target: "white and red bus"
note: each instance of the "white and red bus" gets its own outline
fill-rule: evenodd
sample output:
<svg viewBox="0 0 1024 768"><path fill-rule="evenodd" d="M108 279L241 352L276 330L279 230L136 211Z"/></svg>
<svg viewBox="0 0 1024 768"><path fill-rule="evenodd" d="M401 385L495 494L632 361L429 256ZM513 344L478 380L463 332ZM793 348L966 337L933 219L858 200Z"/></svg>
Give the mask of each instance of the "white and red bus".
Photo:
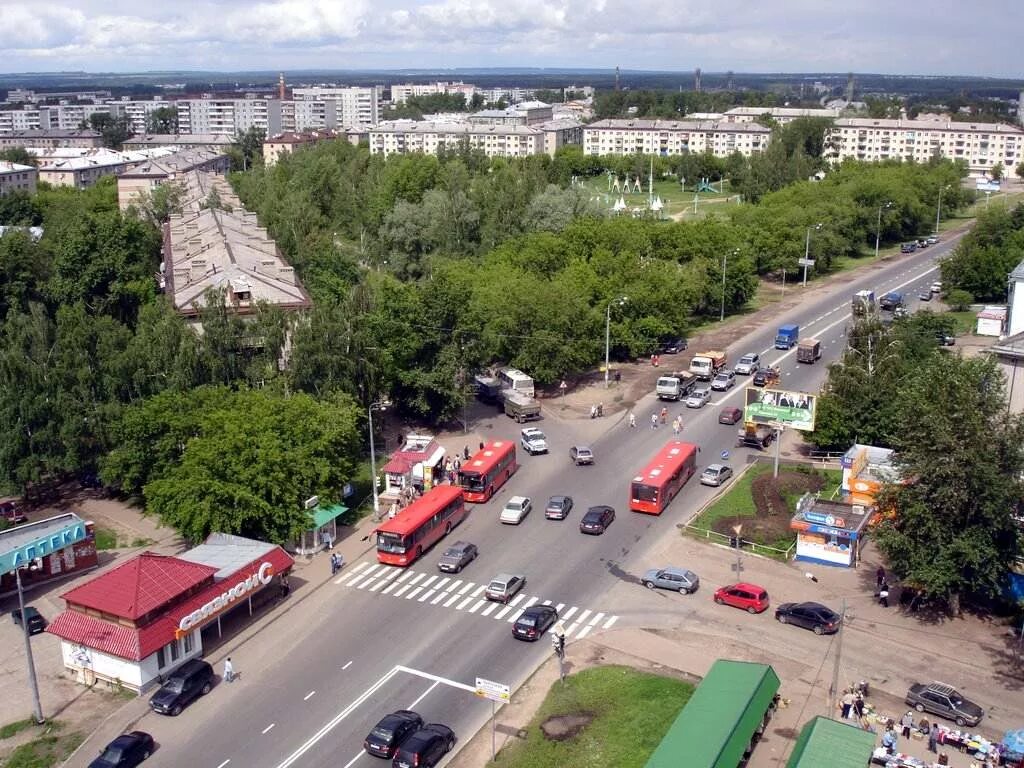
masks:
<svg viewBox="0 0 1024 768"><path fill-rule="evenodd" d="M633 511L656 515L661 514L674 497L696 471L696 458L698 450L696 445L679 441L670 441L655 456L649 464L631 480L629 508Z"/></svg>
<svg viewBox="0 0 1024 768"><path fill-rule="evenodd" d="M445 485L432 488L374 531L377 537L377 554L379 562L391 565L406 566L412 563L441 538L447 534L467 516L468 512L461 489L454 486Z"/></svg>
<svg viewBox="0 0 1024 768"><path fill-rule="evenodd" d="M514 441L495 441L484 447L469 460L463 463L458 473L458 482L463 490L466 501L482 503L488 501L494 494L511 476L517 469L515 446Z"/></svg>

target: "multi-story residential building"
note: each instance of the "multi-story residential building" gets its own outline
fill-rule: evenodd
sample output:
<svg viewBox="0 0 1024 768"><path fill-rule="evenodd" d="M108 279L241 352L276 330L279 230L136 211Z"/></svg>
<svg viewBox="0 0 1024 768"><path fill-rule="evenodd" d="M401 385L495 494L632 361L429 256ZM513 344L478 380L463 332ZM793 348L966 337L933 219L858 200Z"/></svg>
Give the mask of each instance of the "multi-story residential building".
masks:
<svg viewBox="0 0 1024 768"><path fill-rule="evenodd" d="M177 101L179 134L223 134L234 135L245 132L252 128L269 131L268 99L204 99L185 99Z"/></svg>
<svg viewBox="0 0 1024 768"><path fill-rule="evenodd" d="M145 149L155 147L173 147L177 149L186 149L209 148L221 150L225 150L234 144L234 134L151 134L134 137L123 143L123 150Z"/></svg>
<svg viewBox="0 0 1024 768"><path fill-rule="evenodd" d="M71 104L49 105L39 106L40 120L40 127L44 129L69 130L79 129L84 125L88 125L93 115L111 115L111 108L105 104L83 103Z"/></svg>
<svg viewBox="0 0 1024 768"><path fill-rule="evenodd" d="M53 148L57 147L86 148L102 147L102 135L98 132L90 129L68 130L33 129L6 134L0 134L0 148L21 147Z"/></svg>
<svg viewBox="0 0 1024 768"><path fill-rule="evenodd" d="M230 157L216 150L208 148L183 149L167 157L155 158L142 163L120 175L117 182L119 207L124 210L134 203L140 195L147 194L157 187L180 179L186 174L193 171L205 171L224 174L230 169Z"/></svg>
<svg viewBox="0 0 1024 768"><path fill-rule="evenodd" d="M29 147L25 149L37 159L39 179L55 186L69 186L81 189L93 186L101 177L123 173L132 163L123 153L104 148L78 148L72 147L50 148Z"/></svg>
<svg viewBox="0 0 1024 768"><path fill-rule="evenodd" d="M1009 124L923 121L861 118L843 118L835 121L826 138L827 156L836 163L848 158L867 161L897 159L907 161L926 162L934 157L964 162L971 173L985 173L998 163L1009 169L1024 161L1024 129Z"/></svg>
<svg viewBox="0 0 1024 768"><path fill-rule="evenodd" d="M481 150L489 157L519 157L539 154L544 151L544 133L531 127L502 125L489 126L404 120L382 122L369 130L369 142L371 153L388 155L398 153L421 152L427 154L437 154L440 148L455 149L465 145Z"/></svg>
<svg viewBox="0 0 1024 768"><path fill-rule="evenodd" d="M479 111L470 115L468 119L470 123L482 125L533 125L553 120L553 109L551 105L538 101L528 101L503 109L493 109Z"/></svg>
<svg viewBox="0 0 1024 768"><path fill-rule="evenodd" d="M407 102L410 97L417 96L424 96L436 94L449 94L458 93L462 95L467 103L471 101L476 90L474 85L461 82L414 83L402 84L394 84L390 85L391 100L392 104L401 104Z"/></svg>
<svg viewBox="0 0 1024 768"><path fill-rule="evenodd" d="M535 89L498 87L496 88L477 88L475 93L479 93L485 102L497 102L503 100L511 104L517 104L534 98Z"/></svg>
<svg viewBox="0 0 1024 768"><path fill-rule="evenodd" d="M136 134L144 134L148 131L150 115L157 110L166 107L176 108L175 102L164 101L161 96L150 100L131 100L126 97L118 101L107 103L114 117L127 117L132 131Z"/></svg>
<svg viewBox="0 0 1024 768"><path fill-rule="evenodd" d="M361 87L319 87L295 88L292 92L294 101L325 102L325 109L334 109L334 125L328 118L323 125L303 125L297 124L293 130L304 130L308 128L325 128L346 127L358 125L375 125L380 119L381 88L377 86ZM328 106L333 102L333 107Z"/></svg>
<svg viewBox="0 0 1024 768"><path fill-rule="evenodd" d="M737 152L747 157L764 151L772 133L768 128L752 122L735 123L636 119L600 120L583 127L583 152L592 155L627 155L634 154L669 155L711 153L719 157L726 157Z"/></svg>
<svg viewBox="0 0 1024 768"><path fill-rule="evenodd" d="M33 167L0 160L0 195L5 195L12 192L20 192L35 193L38 175L37 169Z"/></svg>
<svg viewBox="0 0 1024 768"><path fill-rule="evenodd" d="M282 155L289 154L304 146L309 146L324 141L346 138L345 134L332 131L311 131L303 133L285 132L268 137L263 144L263 154L264 164L268 166L275 165Z"/></svg>
<svg viewBox="0 0 1024 768"><path fill-rule="evenodd" d="M34 106L26 105L23 109L8 109L0 110L0 134L11 134L40 129L40 111Z"/></svg>
<svg viewBox="0 0 1024 768"><path fill-rule="evenodd" d="M840 109L812 108L766 107L736 107L725 112L720 119L726 122L754 122L763 116L768 115L776 122L780 124L785 124L799 118L817 117L834 119L839 117ZM687 115L685 119L691 119L691 115Z"/></svg>
<svg viewBox="0 0 1024 768"><path fill-rule="evenodd" d="M544 137L544 152L553 157L559 148L568 145L583 145L583 125L579 120L568 118L550 120L532 127L542 132Z"/></svg>

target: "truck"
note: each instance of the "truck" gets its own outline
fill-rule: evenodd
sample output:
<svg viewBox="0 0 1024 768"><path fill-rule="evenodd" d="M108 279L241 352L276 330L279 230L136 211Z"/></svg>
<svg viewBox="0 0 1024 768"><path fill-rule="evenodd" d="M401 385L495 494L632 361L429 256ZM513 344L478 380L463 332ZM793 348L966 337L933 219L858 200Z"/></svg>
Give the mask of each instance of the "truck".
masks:
<svg viewBox="0 0 1024 768"><path fill-rule="evenodd" d="M779 327L774 342L775 349L788 350L797 344L799 339L799 327L795 324L786 324Z"/></svg>
<svg viewBox="0 0 1024 768"><path fill-rule="evenodd" d="M887 311L892 311L899 307L904 307L904 295L899 292L893 291L882 296L879 303L882 310Z"/></svg>
<svg viewBox="0 0 1024 768"><path fill-rule="evenodd" d="M738 432L737 446L743 446L756 448L760 450L765 450L774 441L776 433L774 428L768 425L751 422L745 422L743 426Z"/></svg>
<svg viewBox="0 0 1024 768"><path fill-rule="evenodd" d="M535 398L535 393L534 380L528 375L518 369L505 367L501 369L498 374L498 379L501 383L503 389L513 391L528 398Z"/></svg>
<svg viewBox="0 0 1024 768"><path fill-rule="evenodd" d="M726 352L714 350L710 350L704 352L698 353L691 361L688 371L701 381L710 381L718 371L725 367L727 360Z"/></svg>
<svg viewBox="0 0 1024 768"><path fill-rule="evenodd" d="M689 395L696 384L698 378L693 374L686 371L676 371L664 375L658 378L656 385L656 394L659 399L677 401Z"/></svg>
<svg viewBox="0 0 1024 768"><path fill-rule="evenodd" d="M874 292L869 290L863 290L853 294L852 305L852 313L854 317L872 315L876 309L876 301Z"/></svg>
<svg viewBox="0 0 1024 768"><path fill-rule="evenodd" d="M819 340L815 338L805 338L799 342L797 349L797 362L812 364L821 358L821 345Z"/></svg>
<svg viewBox="0 0 1024 768"><path fill-rule="evenodd" d="M504 390L503 406L505 414L519 423L541 418L541 405L539 401L514 391Z"/></svg>
<svg viewBox="0 0 1024 768"><path fill-rule="evenodd" d="M496 405L500 403L502 388L502 383L497 378L484 375L476 375L474 378L474 385L477 398L483 402Z"/></svg>

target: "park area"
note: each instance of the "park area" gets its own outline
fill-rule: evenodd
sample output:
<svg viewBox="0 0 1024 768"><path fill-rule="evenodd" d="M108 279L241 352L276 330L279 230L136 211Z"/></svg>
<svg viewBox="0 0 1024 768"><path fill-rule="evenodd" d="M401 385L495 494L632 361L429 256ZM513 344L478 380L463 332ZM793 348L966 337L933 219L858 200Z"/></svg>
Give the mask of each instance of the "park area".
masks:
<svg viewBox="0 0 1024 768"><path fill-rule="evenodd" d="M687 179L684 187L678 178L663 178L655 180L650 191L646 175L639 177L619 177L619 190L614 187L615 176L601 176L589 179L577 179L576 184L589 192L598 204L606 210L612 211L620 196L626 207L620 214L650 215L655 218L686 220L702 218L710 214L728 212L729 204L736 205L740 200L740 195L731 191L728 181L716 182L698 191L693 181ZM648 203L652 199L660 200L663 207L660 211L650 211ZM635 183L639 178L639 186Z"/></svg>

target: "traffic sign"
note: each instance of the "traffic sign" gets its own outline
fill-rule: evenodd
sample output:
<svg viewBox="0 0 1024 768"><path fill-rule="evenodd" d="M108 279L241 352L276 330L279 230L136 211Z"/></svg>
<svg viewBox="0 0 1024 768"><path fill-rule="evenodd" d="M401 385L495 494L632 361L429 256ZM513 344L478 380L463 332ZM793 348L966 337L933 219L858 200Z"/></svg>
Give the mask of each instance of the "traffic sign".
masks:
<svg viewBox="0 0 1024 768"><path fill-rule="evenodd" d="M496 682L477 677L475 694L480 697L489 699L497 702L508 703L510 700L510 687L509 685Z"/></svg>
<svg viewBox="0 0 1024 768"><path fill-rule="evenodd" d="M730 452L727 450L723 450L720 455L723 460L727 460L730 456Z"/></svg>
<svg viewBox="0 0 1024 768"><path fill-rule="evenodd" d="M799 258L798 261L798 265L804 267L812 267L816 264L814 259L809 259Z"/></svg>

